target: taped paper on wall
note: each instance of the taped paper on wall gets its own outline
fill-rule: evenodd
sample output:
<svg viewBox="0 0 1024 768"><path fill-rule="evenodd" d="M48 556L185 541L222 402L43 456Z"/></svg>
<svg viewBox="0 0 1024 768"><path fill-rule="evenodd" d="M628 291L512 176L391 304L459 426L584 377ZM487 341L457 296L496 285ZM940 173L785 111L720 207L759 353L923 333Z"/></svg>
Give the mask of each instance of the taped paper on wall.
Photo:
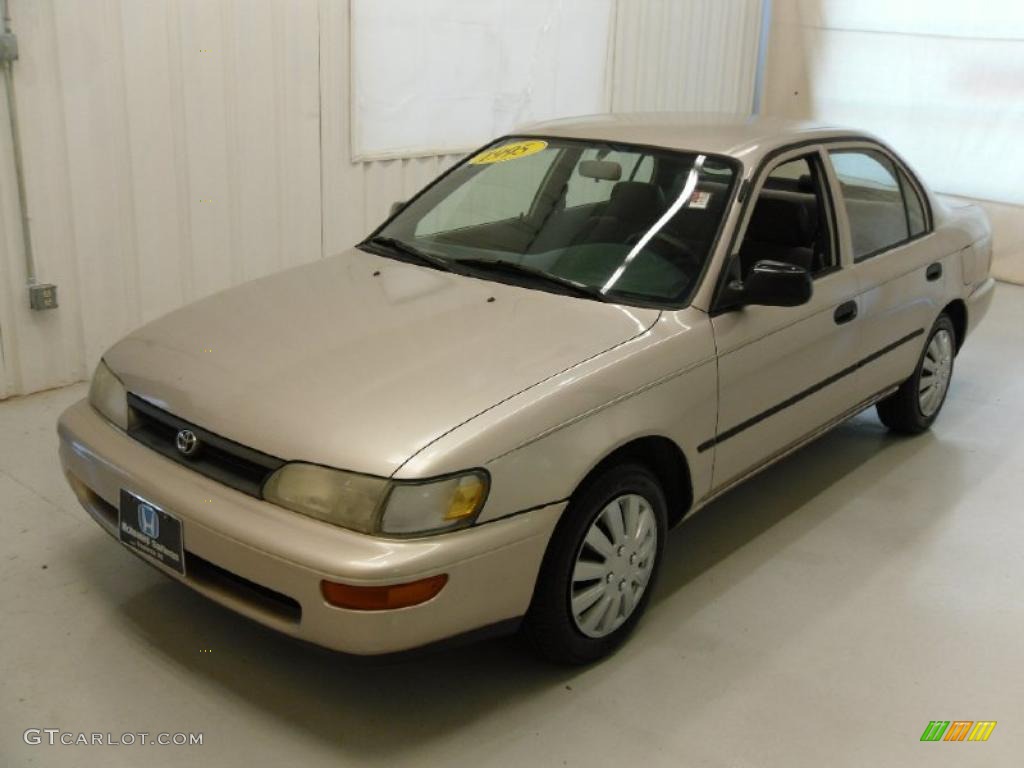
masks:
<svg viewBox="0 0 1024 768"><path fill-rule="evenodd" d="M363 160L465 152L527 123L561 117L606 112L611 108L607 81L613 0L430 0L353 0L351 6L351 109L353 158Z"/></svg>

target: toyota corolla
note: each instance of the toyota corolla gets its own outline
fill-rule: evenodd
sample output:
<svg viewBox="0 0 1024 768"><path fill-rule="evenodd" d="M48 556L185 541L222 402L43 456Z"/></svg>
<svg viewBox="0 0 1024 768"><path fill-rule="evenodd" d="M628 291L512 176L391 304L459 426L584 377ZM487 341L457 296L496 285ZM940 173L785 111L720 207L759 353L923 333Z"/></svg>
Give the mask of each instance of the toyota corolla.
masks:
<svg viewBox="0 0 1024 768"><path fill-rule="evenodd" d="M60 418L60 456L69 482L86 510L108 533L151 565L223 605L280 631L340 651L368 655L396 652L472 634L520 628L540 654L563 663L584 663L607 655L628 636L650 600L668 529L741 481L869 405L897 433L926 431L942 409L958 350L986 312L993 293L990 229L979 209L940 202L891 148L862 132L759 120L633 114L551 123L496 140L444 173L352 250L236 287L182 308L130 334L103 354L87 397Z"/></svg>

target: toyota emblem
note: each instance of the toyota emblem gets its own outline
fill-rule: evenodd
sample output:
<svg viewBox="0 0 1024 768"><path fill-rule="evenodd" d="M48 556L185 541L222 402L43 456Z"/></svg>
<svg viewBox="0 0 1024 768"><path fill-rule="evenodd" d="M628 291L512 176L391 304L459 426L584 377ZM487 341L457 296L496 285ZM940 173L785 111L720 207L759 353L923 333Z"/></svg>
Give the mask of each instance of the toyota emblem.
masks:
<svg viewBox="0 0 1024 768"><path fill-rule="evenodd" d="M177 450L184 456L193 456L199 447L199 442L198 438L194 432L188 429L182 429L177 433L175 441Z"/></svg>

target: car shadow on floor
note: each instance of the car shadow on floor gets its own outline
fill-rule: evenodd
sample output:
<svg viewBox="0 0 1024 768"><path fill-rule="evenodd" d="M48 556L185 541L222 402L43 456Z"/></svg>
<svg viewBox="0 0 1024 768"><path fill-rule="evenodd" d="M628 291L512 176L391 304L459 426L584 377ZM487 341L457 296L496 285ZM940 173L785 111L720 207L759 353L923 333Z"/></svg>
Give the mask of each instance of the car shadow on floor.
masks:
<svg viewBox="0 0 1024 768"><path fill-rule="evenodd" d="M787 521L791 529L780 543L783 547L843 509L843 504L816 504L815 500L841 487L842 500L864 496L877 486L885 474L901 472L902 463L921 457L923 450L944 450L931 431L914 437L893 435L877 420L872 409L844 423L734 488L685 520L669 533L655 603L674 593L782 521ZM945 496L952 509L958 491L955 472L940 481L953 495ZM763 560L747 557L746 567L752 571ZM868 462L874 462L870 472L859 472ZM766 548L765 555L769 557L778 549ZM947 461L942 466L947 471L951 463Z"/></svg>
<svg viewBox="0 0 1024 768"><path fill-rule="evenodd" d="M204 686L211 681L234 697L361 760L406 758L424 745L536 696L564 697L567 706L572 704L572 682L580 675L601 674L600 670L563 669L540 663L513 637L438 652L409 662L366 663L287 638L220 607L177 583L158 578L143 564L121 552L144 586L117 606L125 630L135 634L146 652L159 654L179 668L182 675L202 677ZM830 514L837 508L807 510L808 504L840 482L844 494L856 494L873 480L857 469L881 456L887 471L893 471L936 439L928 434L913 441L889 436L877 422L864 418L844 425L728 494L684 522L669 538L661 581L651 606L652 613L672 608L672 622L682 622ZM671 606L664 604L699 577L780 523L794 523L786 532L710 590ZM99 533L77 553L82 577L112 596L123 591L103 563L109 560L113 543ZM626 664L628 654L645 650L634 644L612 659L612 665ZM199 655L199 647L214 649L210 655Z"/></svg>

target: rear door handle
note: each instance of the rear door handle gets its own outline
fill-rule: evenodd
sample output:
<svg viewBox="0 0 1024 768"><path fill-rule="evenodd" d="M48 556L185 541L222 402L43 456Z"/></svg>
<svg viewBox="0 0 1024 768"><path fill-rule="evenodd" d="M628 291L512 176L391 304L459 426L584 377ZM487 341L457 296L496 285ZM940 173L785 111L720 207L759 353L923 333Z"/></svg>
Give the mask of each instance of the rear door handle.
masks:
<svg viewBox="0 0 1024 768"><path fill-rule="evenodd" d="M926 277L928 281L934 281L940 278L943 271L941 263L933 263L926 268Z"/></svg>
<svg viewBox="0 0 1024 768"><path fill-rule="evenodd" d="M834 312L834 320L837 325L841 325L849 322L856 318L858 311L858 306L856 301L850 300L839 305Z"/></svg>

